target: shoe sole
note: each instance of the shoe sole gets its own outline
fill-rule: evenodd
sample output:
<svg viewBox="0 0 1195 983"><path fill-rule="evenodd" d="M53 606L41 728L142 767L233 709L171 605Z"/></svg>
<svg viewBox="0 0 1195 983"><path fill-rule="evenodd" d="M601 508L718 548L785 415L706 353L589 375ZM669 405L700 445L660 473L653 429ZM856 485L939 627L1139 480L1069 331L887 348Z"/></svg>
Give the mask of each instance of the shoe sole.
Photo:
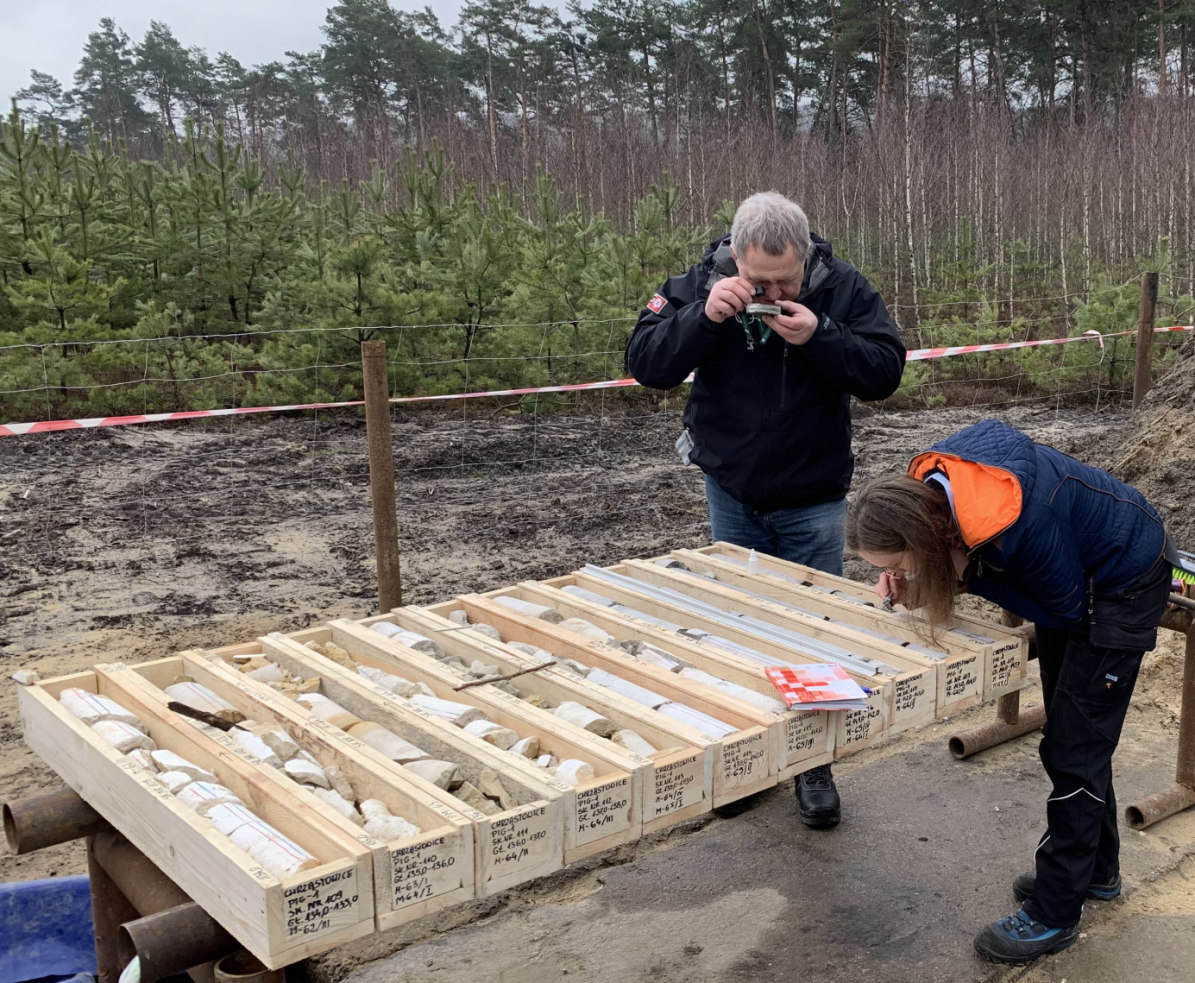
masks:
<svg viewBox="0 0 1195 983"><path fill-rule="evenodd" d="M1021 956L1006 954L998 954L982 948L976 943L975 948L980 957L989 962L1013 965L1024 965L1034 961L1044 956L1054 954L1065 950L1073 945L1077 940L1077 936L1058 945L1047 948L1032 955Z"/></svg>
<svg viewBox="0 0 1195 983"><path fill-rule="evenodd" d="M808 817L800 815L801 822L808 828L815 829L826 829L836 827L840 822L840 816L826 818L814 817Z"/></svg>

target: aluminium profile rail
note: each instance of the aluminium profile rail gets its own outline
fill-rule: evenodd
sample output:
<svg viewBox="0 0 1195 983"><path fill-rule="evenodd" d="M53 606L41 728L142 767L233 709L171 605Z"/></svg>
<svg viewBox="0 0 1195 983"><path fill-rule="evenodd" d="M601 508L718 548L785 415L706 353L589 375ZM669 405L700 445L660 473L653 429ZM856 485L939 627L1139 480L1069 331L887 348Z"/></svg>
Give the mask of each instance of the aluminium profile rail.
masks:
<svg viewBox="0 0 1195 983"><path fill-rule="evenodd" d="M842 601L864 607L874 608L874 605L835 588L814 584L775 570L768 569L765 574L792 583L805 589L830 596ZM945 629L947 634L955 634L976 643L986 645L995 643L996 639L953 625ZM716 559L749 570L748 561L736 555L719 552L707 554L712 559ZM1195 567L1195 557L1192 557L1192 566Z"/></svg>
<svg viewBox="0 0 1195 983"><path fill-rule="evenodd" d="M818 657L837 662L860 675L873 676L880 674L899 675L900 670L871 658L854 654L841 647L781 628L740 613L730 613L684 594L621 575L587 563L582 571L593 578L629 591L643 594L653 599L682 609L720 625L748 631L776 644L809 652Z"/></svg>
<svg viewBox="0 0 1195 983"><path fill-rule="evenodd" d="M699 581L713 582L724 588L735 592L753 600L769 602L783 608L820 621L827 621L835 625L840 624L832 618L792 603L752 591L744 587L714 578L709 578L692 570L682 569L682 573ZM941 661L949 657L949 653L908 642L879 630L852 624L851 630L858 633L899 647L934 661ZM855 601L859 599L850 598Z"/></svg>

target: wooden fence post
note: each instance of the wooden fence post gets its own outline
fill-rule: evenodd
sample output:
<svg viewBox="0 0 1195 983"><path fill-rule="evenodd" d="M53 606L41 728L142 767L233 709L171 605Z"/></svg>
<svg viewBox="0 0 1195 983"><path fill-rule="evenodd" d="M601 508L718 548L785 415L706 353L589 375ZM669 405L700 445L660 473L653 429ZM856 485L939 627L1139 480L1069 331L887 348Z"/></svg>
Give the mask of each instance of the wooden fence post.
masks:
<svg viewBox="0 0 1195 983"><path fill-rule="evenodd" d="M392 435L390 419L386 347L384 341L366 341L361 345L372 507L380 611L385 612L402 605L402 595L394 478Z"/></svg>
<svg viewBox="0 0 1195 983"><path fill-rule="evenodd" d="M1142 277L1139 307L1139 318L1137 330L1134 372L1133 407L1134 411L1139 407L1150 387L1152 364L1152 351L1158 284L1158 274L1154 272L1145 272Z"/></svg>

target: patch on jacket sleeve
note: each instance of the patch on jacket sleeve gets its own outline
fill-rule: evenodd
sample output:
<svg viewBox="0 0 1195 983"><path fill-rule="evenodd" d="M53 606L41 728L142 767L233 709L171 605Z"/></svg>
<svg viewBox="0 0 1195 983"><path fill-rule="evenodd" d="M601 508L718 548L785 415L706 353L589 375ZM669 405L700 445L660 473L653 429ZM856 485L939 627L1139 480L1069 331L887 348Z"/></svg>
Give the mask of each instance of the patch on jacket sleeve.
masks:
<svg viewBox="0 0 1195 983"><path fill-rule="evenodd" d="M647 304L646 308L657 314L665 307L668 302L663 296L657 293L652 298Z"/></svg>

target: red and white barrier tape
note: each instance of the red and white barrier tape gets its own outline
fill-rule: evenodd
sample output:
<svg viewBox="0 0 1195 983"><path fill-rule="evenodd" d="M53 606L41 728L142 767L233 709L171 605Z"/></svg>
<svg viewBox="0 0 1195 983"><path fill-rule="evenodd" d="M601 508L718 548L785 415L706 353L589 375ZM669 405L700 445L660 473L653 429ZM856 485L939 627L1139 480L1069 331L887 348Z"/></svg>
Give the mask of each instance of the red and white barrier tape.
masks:
<svg viewBox="0 0 1195 983"><path fill-rule="evenodd" d="M9 436L90 428L284 411L338 408L363 405L364 401L316 403L148 414L21 423L0 424L0 436ZM1054 339L921 349L908 352L905 361L916 361L965 354L1005 350L1095 340L1103 347L1105 338L1134 335L1134 330L1103 335L1090 330L1079 336ZM407 403L593 390L639 386L635 379L617 379L598 382L449 394L391 398L390 403ZM1158 333L1195 330L1195 325L1177 325L1154 329ZM685 381L692 381L691 374Z"/></svg>
<svg viewBox="0 0 1195 983"><path fill-rule="evenodd" d="M30 423L12 423L0 426L0 436L6 436L111 426L225 416L244 415L257 413L344 407L363 405L363 401L297 404L289 405L146 414L111 417L71 419Z"/></svg>
<svg viewBox="0 0 1195 983"><path fill-rule="evenodd" d="M920 349L908 352L905 361L916 361L964 354L1063 344L1077 341L1096 340L1102 350L1106 338L1135 335L1136 331L1126 331L1104 334L1092 330L1085 332L1081 335L1062 338L1013 342ZM1155 333L1162 333L1195 330L1194 325L1176 325L1154 329Z"/></svg>
<svg viewBox="0 0 1195 983"><path fill-rule="evenodd" d="M389 403L402 403L496 396L522 395L557 392L567 392L638 386L639 384L633 379L619 379L606 381L553 386L522 388L469 393L390 398ZM692 375L684 381L691 381Z"/></svg>

